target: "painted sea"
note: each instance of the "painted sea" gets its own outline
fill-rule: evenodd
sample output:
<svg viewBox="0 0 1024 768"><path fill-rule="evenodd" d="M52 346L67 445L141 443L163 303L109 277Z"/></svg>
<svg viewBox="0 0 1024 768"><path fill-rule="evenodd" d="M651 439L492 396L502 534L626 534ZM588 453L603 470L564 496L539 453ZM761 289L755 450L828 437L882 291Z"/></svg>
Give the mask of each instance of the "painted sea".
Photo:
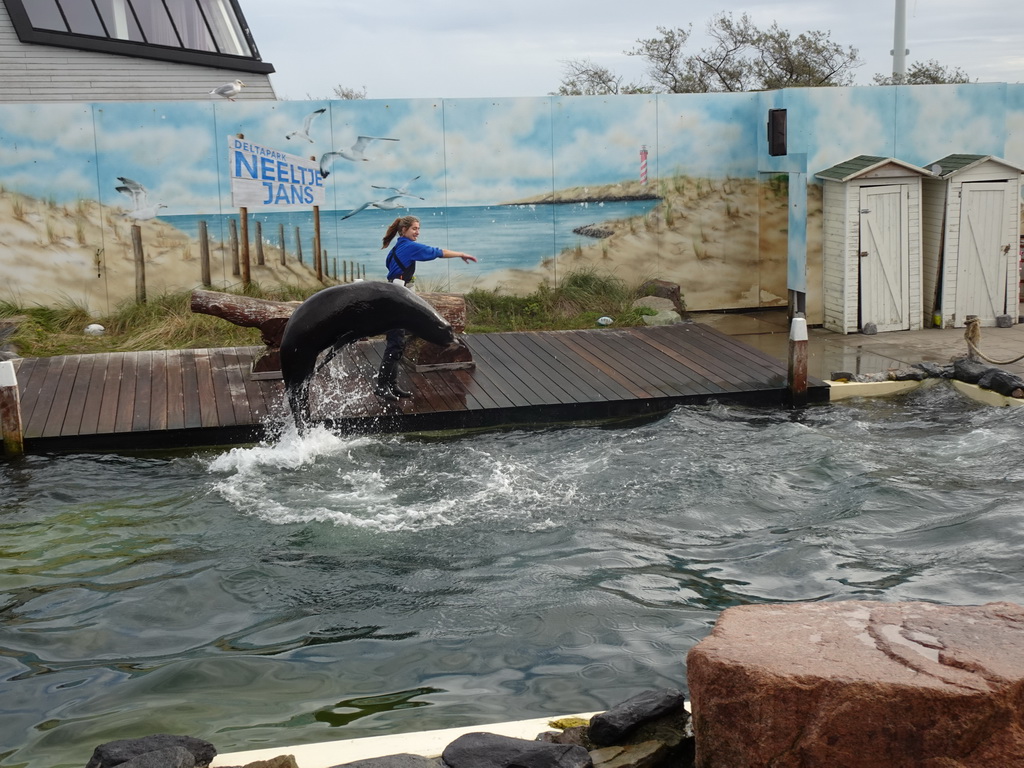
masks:
<svg viewBox="0 0 1024 768"><path fill-rule="evenodd" d="M480 273L508 269L533 269L566 250L595 243L593 238L574 233L574 228L645 215L657 204L657 200L447 207L415 207L394 211L366 209L345 220L346 210L320 211L321 240L329 261L337 259L365 265L367 278L382 277L381 239L387 227L397 215L413 214L420 218L422 225L421 242L472 254L478 257ZM258 221L266 244L277 247L283 230L286 251L296 253L296 228L305 260L311 260L315 215L310 210L287 212L249 212L250 237L254 238ZM200 220L206 220L210 239L229 242L229 220L238 218L238 213L231 214L162 216L163 220L193 237L198 237Z"/></svg>

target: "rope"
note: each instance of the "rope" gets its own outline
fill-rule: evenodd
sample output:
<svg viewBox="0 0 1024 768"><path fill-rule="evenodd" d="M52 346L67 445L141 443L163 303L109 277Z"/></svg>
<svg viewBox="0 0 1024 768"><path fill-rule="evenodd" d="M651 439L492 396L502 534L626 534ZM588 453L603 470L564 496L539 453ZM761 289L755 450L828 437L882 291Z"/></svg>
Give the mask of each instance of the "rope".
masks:
<svg viewBox="0 0 1024 768"><path fill-rule="evenodd" d="M992 364L1001 366L1012 364L1024 359L1024 354L1008 361L997 361L990 358L983 354L977 346L976 342L980 342L981 336L981 328L979 318L970 315L966 321L964 337L967 343L969 351L970 358L980 358Z"/></svg>

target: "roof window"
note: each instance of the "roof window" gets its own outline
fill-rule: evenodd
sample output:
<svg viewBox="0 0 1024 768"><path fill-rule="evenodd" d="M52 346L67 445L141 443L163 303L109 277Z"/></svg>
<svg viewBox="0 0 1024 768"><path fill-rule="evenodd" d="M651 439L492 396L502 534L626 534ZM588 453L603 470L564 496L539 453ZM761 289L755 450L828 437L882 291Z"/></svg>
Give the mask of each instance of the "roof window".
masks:
<svg viewBox="0 0 1024 768"><path fill-rule="evenodd" d="M4 0L19 38L24 42L45 44L147 58L265 73L274 72L273 66L262 61L236 0Z"/></svg>

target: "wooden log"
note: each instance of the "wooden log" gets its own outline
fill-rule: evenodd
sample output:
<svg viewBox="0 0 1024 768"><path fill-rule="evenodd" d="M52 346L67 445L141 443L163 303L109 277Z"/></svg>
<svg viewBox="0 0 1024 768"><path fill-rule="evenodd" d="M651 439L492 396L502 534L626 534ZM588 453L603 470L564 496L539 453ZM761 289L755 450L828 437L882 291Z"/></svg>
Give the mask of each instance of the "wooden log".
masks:
<svg viewBox="0 0 1024 768"><path fill-rule="evenodd" d="M2 453L9 457L17 457L24 454L24 441L22 416L20 406L20 395L13 363L9 361L0 361L0 438L2 438Z"/></svg>
<svg viewBox="0 0 1024 768"><path fill-rule="evenodd" d="M137 303L146 303L145 259L142 240L141 227L137 225L132 225L131 234L134 254L136 299Z"/></svg>
<svg viewBox="0 0 1024 768"><path fill-rule="evenodd" d="M806 406L808 401L808 335L805 317L794 317L791 322L789 346L788 375L788 393L791 407L802 408Z"/></svg>
<svg viewBox="0 0 1024 768"><path fill-rule="evenodd" d="M458 294L431 292L421 292L417 294L434 307L441 316L452 325L453 330L456 335L461 335L465 333L466 321L466 305L464 297Z"/></svg>
<svg viewBox="0 0 1024 768"><path fill-rule="evenodd" d="M208 235L208 225L204 219L199 222L199 234L201 261L201 281L204 286L212 286L209 242Z"/></svg>
<svg viewBox="0 0 1024 768"><path fill-rule="evenodd" d="M250 255L250 242L248 224L248 213L246 207L241 207L239 213L241 233L241 276L243 285L247 287L251 284Z"/></svg>
<svg viewBox="0 0 1024 768"><path fill-rule="evenodd" d="M192 312L216 316L240 326L257 328L267 349L253 364L253 378L280 378L279 350L285 326L292 313L302 302L279 302L199 289L193 289L190 306ZM446 349L414 337L407 346L403 362L418 371L456 369L473 367L474 363L469 349L465 347ZM461 295L442 293L421 293L421 297L433 306L451 325L456 335L464 335L466 324L466 301Z"/></svg>
<svg viewBox="0 0 1024 768"><path fill-rule="evenodd" d="M232 276L239 276L241 273L240 268L239 245L236 219L229 219L229 239L232 262Z"/></svg>
<svg viewBox="0 0 1024 768"><path fill-rule="evenodd" d="M467 347L443 348L413 336L407 345L403 357L403 363L417 372L473 368L475 365L470 351ZM451 325L455 334L459 336L464 335L467 320L465 298L460 295L447 293L426 292L418 294L436 309Z"/></svg>
<svg viewBox="0 0 1024 768"><path fill-rule="evenodd" d="M314 224L313 245L313 267L318 280L323 282L323 269L321 248L320 211L319 206L313 206L313 220Z"/></svg>
<svg viewBox="0 0 1024 768"><path fill-rule="evenodd" d="M262 223L256 219L255 224L256 235L255 239L256 249L256 262L258 266L265 266L264 240L263 242Z"/></svg>
<svg viewBox="0 0 1024 768"><path fill-rule="evenodd" d="M279 302L199 289L193 289L190 306L192 312L217 316L239 326L259 328L262 340L267 346L279 347L284 328L290 315L301 302Z"/></svg>
<svg viewBox="0 0 1024 768"><path fill-rule="evenodd" d="M291 314L301 302L279 302L211 291L194 289L191 298L191 311L219 317L240 326L258 328L266 348L262 354L253 361L251 375L253 379L281 379L279 350L284 329Z"/></svg>

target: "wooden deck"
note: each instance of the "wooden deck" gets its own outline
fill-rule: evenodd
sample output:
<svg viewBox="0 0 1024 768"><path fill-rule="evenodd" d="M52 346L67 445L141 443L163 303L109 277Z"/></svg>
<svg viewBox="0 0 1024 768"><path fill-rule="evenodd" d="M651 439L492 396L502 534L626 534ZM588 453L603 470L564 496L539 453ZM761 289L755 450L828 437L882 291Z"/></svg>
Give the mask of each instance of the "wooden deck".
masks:
<svg viewBox="0 0 1024 768"><path fill-rule="evenodd" d="M414 432L593 421L657 415L677 405L716 402L778 407L786 401L787 364L703 325L687 324L663 327L577 331L475 334L465 337L476 364L472 369L415 373L403 370L400 378L414 389L416 397L396 405L382 403L370 393L370 381L381 359L382 341L356 343L320 372L311 392L312 416L335 430L350 432ZM118 450L210 446L258 441L273 433L289 418L281 380L254 380L250 375L250 365L261 347L76 355L16 361L26 452ZM828 385L812 378L808 393L810 402L827 402Z"/></svg>

